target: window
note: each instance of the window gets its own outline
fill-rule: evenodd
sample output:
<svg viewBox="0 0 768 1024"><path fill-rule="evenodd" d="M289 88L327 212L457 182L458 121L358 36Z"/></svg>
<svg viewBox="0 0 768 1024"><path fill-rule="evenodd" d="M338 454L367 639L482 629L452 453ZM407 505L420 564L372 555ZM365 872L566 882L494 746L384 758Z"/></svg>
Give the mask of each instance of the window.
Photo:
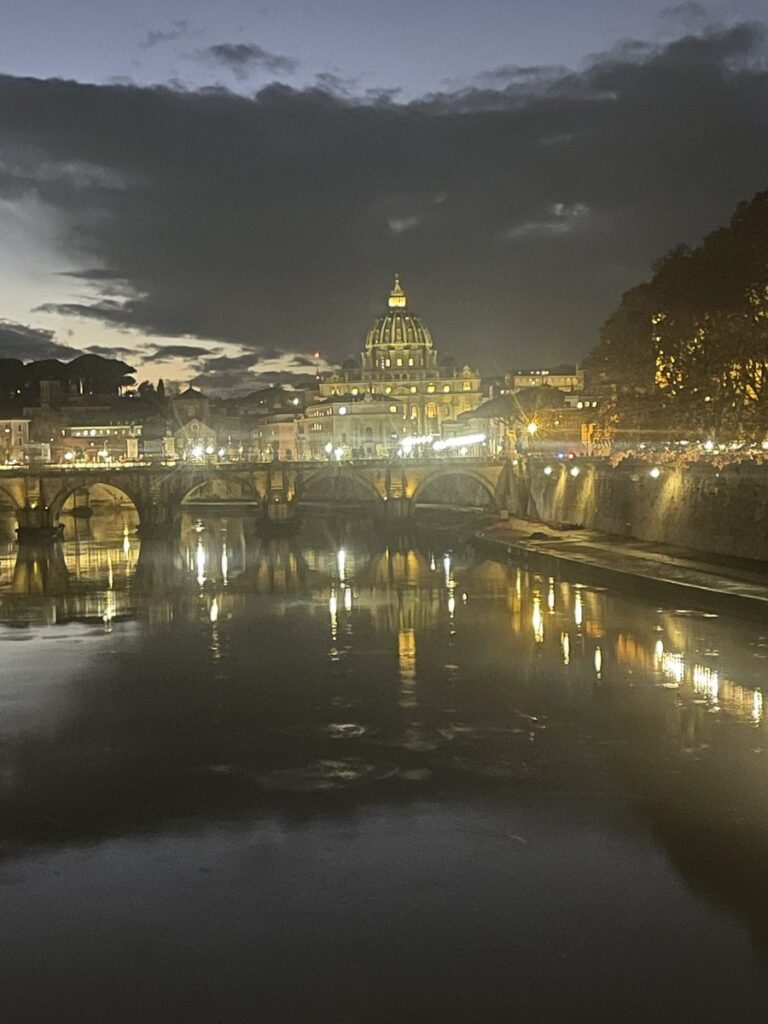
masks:
<svg viewBox="0 0 768 1024"><path fill-rule="evenodd" d="M450 385L446 384L443 387L443 392L445 393L449 393L450 391Z"/></svg>
<svg viewBox="0 0 768 1024"><path fill-rule="evenodd" d="M414 385L413 384L410 388L410 392L414 395L417 391L417 387Z"/></svg>
<svg viewBox="0 0 768 1024"><path fill-rule="evenodd" d="M434 393L436 389L435 390L435 386L433 383L429 383L427 387L427 391L430 393Z"/></svg>
<svg viewBox="0 0 768 1024"><path fill-rule="evenodd" d="M429 403L427 407L427 417L430 419L437 419L438 415L437 405L434 403Z"/></svg>
<svg viewBox="0 0 768 1024"><path fill-rule="evenodd" d="M415 364L414 359L413 357L409 357L408 361L408 365L412 368Z"/></svg>
<svg viewBox="0 0 768 1024"><path fill-rule="evenodd" d="M399 368L403 366L403 361L402 357L397 357L396 364Z"/></svg>

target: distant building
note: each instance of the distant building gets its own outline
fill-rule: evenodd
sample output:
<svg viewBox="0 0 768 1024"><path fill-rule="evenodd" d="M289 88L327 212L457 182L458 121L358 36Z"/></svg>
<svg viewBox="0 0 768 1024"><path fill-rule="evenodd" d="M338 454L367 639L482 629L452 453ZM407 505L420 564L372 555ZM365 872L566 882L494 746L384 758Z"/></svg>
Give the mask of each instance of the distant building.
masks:
<svg viewBox="0 0 768 1024"><path fill-rule="evenodd" d="M55 461L83 459L94 462L105 459L113 461L133 461L139 458L139 444L143 428L141 424L108 422L104 423L89 422L62 427L60 438L55 441L52 454Z"/></svg>
<svg viewBox="0 0 768 1024"><path fill-rule="evenodd" d="M197 418L191 418L183 422L173 433L175 453L180 458L199 458L205 455L213 455L217 450L217 433L210 425Z"/></svg>
<svg viewBox="0 0 768 1024"><path fill-rule="evenodd" d="M190 386L171 400L174 417L178 424L184 424L194 419L205 423L209 421L210 411L210 400L202 391Z"/></svg>
<svg viewBox="0 0 768 1024"><path fill-rule="evenodd" d="M29 443L30 438L29 429L30 419L12 418L14 419L0 419L0 461L11 462L24 462L25 448Z"/></svg>
<svg viewBox="0 0 768 1024"><path fill-rule="evenodd" d="M360 362L349 360L337 372L319 383L320 398L336 401L343 398L347 405L366 396L385 402L397 403L402 409L402 433L413 435L440 435L444 424L455 421L460 414L477 406L482 400L480 375L468 366L459 371L447 362L441 364L429 329L423 320L409 310L407 297L397 276L388 300L388 308L374 322L367 335Z"/></svg>
<svg viewBox="0 0 768 1024"><path fill-rule="evenodd" d="M345 458L384 458L393 453L404 433L405 406L401 400L385 395L375 395L367 392L359 401L355 396L337 397L309 405L296 424L298 446L302 459L327 459L339 452Z"/></svg>
<svg viewBox="0 0 768 1024"><path fill-rule="evenodd" d="M276 413L259 420L256 426L251 430L250 447L251 456L257 460L266 461L278 460L283 461L290 461L298 458L297 447L297 434L298 426L297 419L294 413Z"/></svg>
<svg viewBox="0 0 768 1024"><path fill-rule="evenodd" d="M551 368L531 369L514 371L505 375L502 393L512 393L521 389L545 385L552 387L565 392L575 392L584 390L584 371L572 366L558 366Z"/></svg>

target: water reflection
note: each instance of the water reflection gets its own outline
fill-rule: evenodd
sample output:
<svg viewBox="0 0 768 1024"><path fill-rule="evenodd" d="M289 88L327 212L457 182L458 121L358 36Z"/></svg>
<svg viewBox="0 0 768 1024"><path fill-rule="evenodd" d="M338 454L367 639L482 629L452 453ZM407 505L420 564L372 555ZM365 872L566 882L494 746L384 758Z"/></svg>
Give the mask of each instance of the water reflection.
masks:
<svg viewBox="0 0 768 1024"><path fill-rule="evenodd" d="M182 822L313 820L420 802L444 808L453 800L491 801L501 835L518 834L508 822L516 815L543 815L552 831L586 827L610 846L624 871L632 858L670 857L688 886L742 915L759 946L768 946L768 900L760 879L768 864L768 776L763 699L768 632L755 622L671 607L486 560L462 545L330 523L308 524L296 537L264 539L247 518L186 517L173 545L140 539L122 513L106 523L95 515L62 544L43 551L0 546L0 641L5 655L0 680L0 829L15 848L170 830Z"/></svg>

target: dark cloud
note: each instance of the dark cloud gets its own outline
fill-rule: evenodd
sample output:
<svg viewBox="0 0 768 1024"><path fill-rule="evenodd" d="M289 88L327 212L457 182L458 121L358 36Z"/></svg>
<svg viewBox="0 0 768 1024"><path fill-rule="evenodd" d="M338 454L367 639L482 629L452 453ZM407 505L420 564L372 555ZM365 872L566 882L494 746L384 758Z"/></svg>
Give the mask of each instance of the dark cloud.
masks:
<svg viewBox="0 0 768 1024"><path fill-rule="evenodd" d="M197 367L201 372L211 373L222 372L237 372L249 369L258 363L261 357L258 353L249 353L239 356L218 356L211 358L206 358L198 362Z"/></svg>
<svg viewBox="0 0 768 1024"><path fill-rule="evenodd" d="M198 52L200 57L226 67L239 79L243 80L255 71L266 71L272 74L292 74L299 64L295 59L269 52L257 44L235 43L218 43Z"/></svg>
<svg viewBox="0 0 768 1024"><path fill-rule="evenodd" d="M142 357L144 363L169 361L175 359L182 359L199 360L209 356L212 349L193 345L154 345L148 346L147 354Z"/></svg>
<svg viewBox="0 0 768 1024"><path fill-rule="evenodd" d="M186 20L174 20L168 29L162 30L152 30L148 31L143 41L139 44L142 49L150 49L162 44L178 39L186 35L189 31L189 22Z"/></svg>
<svg viewBox="0 0 768 1024"><path fill-rule="evenodd" d="M49 359L72 359L82 354L79 350L57 342L53 331L33 327L8 320L0 320L0 358L11 358L25 361Z"/></svg>
<svg viewBox="0 0 768 1024"><path fill-rule="evenodd" d="M72 277L86 281L114 281L122 279L122 275L117 271L104 268L82 268L84 269L73 271L64 271L60 272L60 276Z"/></svg>
<svg viewBox="0 0 768 1024"><path fill-rule="evenodd" d="M683 30L687 32L692 32L700 29L712 20L711 12L706 6L693 0L686 1L663 9L660 13L661 21L674 28Z"/></svg>
<svg viewBox="0 0 768 1024"><path fill-rule="evenodd" d="M287 371L244 372L240 370L224 370L212 375L204 372L199 374L191 380L193 386L203 388L210 394L244 394L270 386L292 388L312 385L315 381L314 374L298 374Z"/></svg>
<svg viewBox="0 0 768 1024"><path fill-rule="evenodd" d="M598 327L626 289L648 275L651 262L679 241L694 241L728 218L737 202L768 186L768 77L764 28L744 24L675 39L666 45L622 45L594 58L579 71L516 68L466 87L401 105L386 97L347 99L316 88L300 91L276 83L251 98L219 90L194 91L0 78L0 197L35 196L57 215L57 230L74 259L118 273L131 292L122 298L96 293L56 307L58 311L167 337L213 339L261 352L270 347L340 358L360 349L370 320L383 304L395 269L400 272L415 309L425 316L441 349L490 369L578 358L591 347Z"/></svg>
<svg viewBox="0 0 768 1024"><path fill-rule="evenodd" d="M119 346L108 346L96 344L89 346L85 349L85 353L99 355L106 358L121 358L135 360L138 358L143 359L144 355L138 356L137 349Z"/></svg>

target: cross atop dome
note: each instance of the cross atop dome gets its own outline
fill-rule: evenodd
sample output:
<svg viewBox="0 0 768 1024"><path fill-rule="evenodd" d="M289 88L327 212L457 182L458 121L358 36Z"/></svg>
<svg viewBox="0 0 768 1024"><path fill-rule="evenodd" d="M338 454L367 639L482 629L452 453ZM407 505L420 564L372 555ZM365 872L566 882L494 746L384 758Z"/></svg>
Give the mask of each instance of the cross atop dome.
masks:
<svg viewBox="0 0 768 1024"><path fill-rule="evenodd" d="M388 302L389 308L393 309L398 308L406 308L407 298L403 291L400 283L399 274L395 274L394 286L390 294Z"/></svg>

